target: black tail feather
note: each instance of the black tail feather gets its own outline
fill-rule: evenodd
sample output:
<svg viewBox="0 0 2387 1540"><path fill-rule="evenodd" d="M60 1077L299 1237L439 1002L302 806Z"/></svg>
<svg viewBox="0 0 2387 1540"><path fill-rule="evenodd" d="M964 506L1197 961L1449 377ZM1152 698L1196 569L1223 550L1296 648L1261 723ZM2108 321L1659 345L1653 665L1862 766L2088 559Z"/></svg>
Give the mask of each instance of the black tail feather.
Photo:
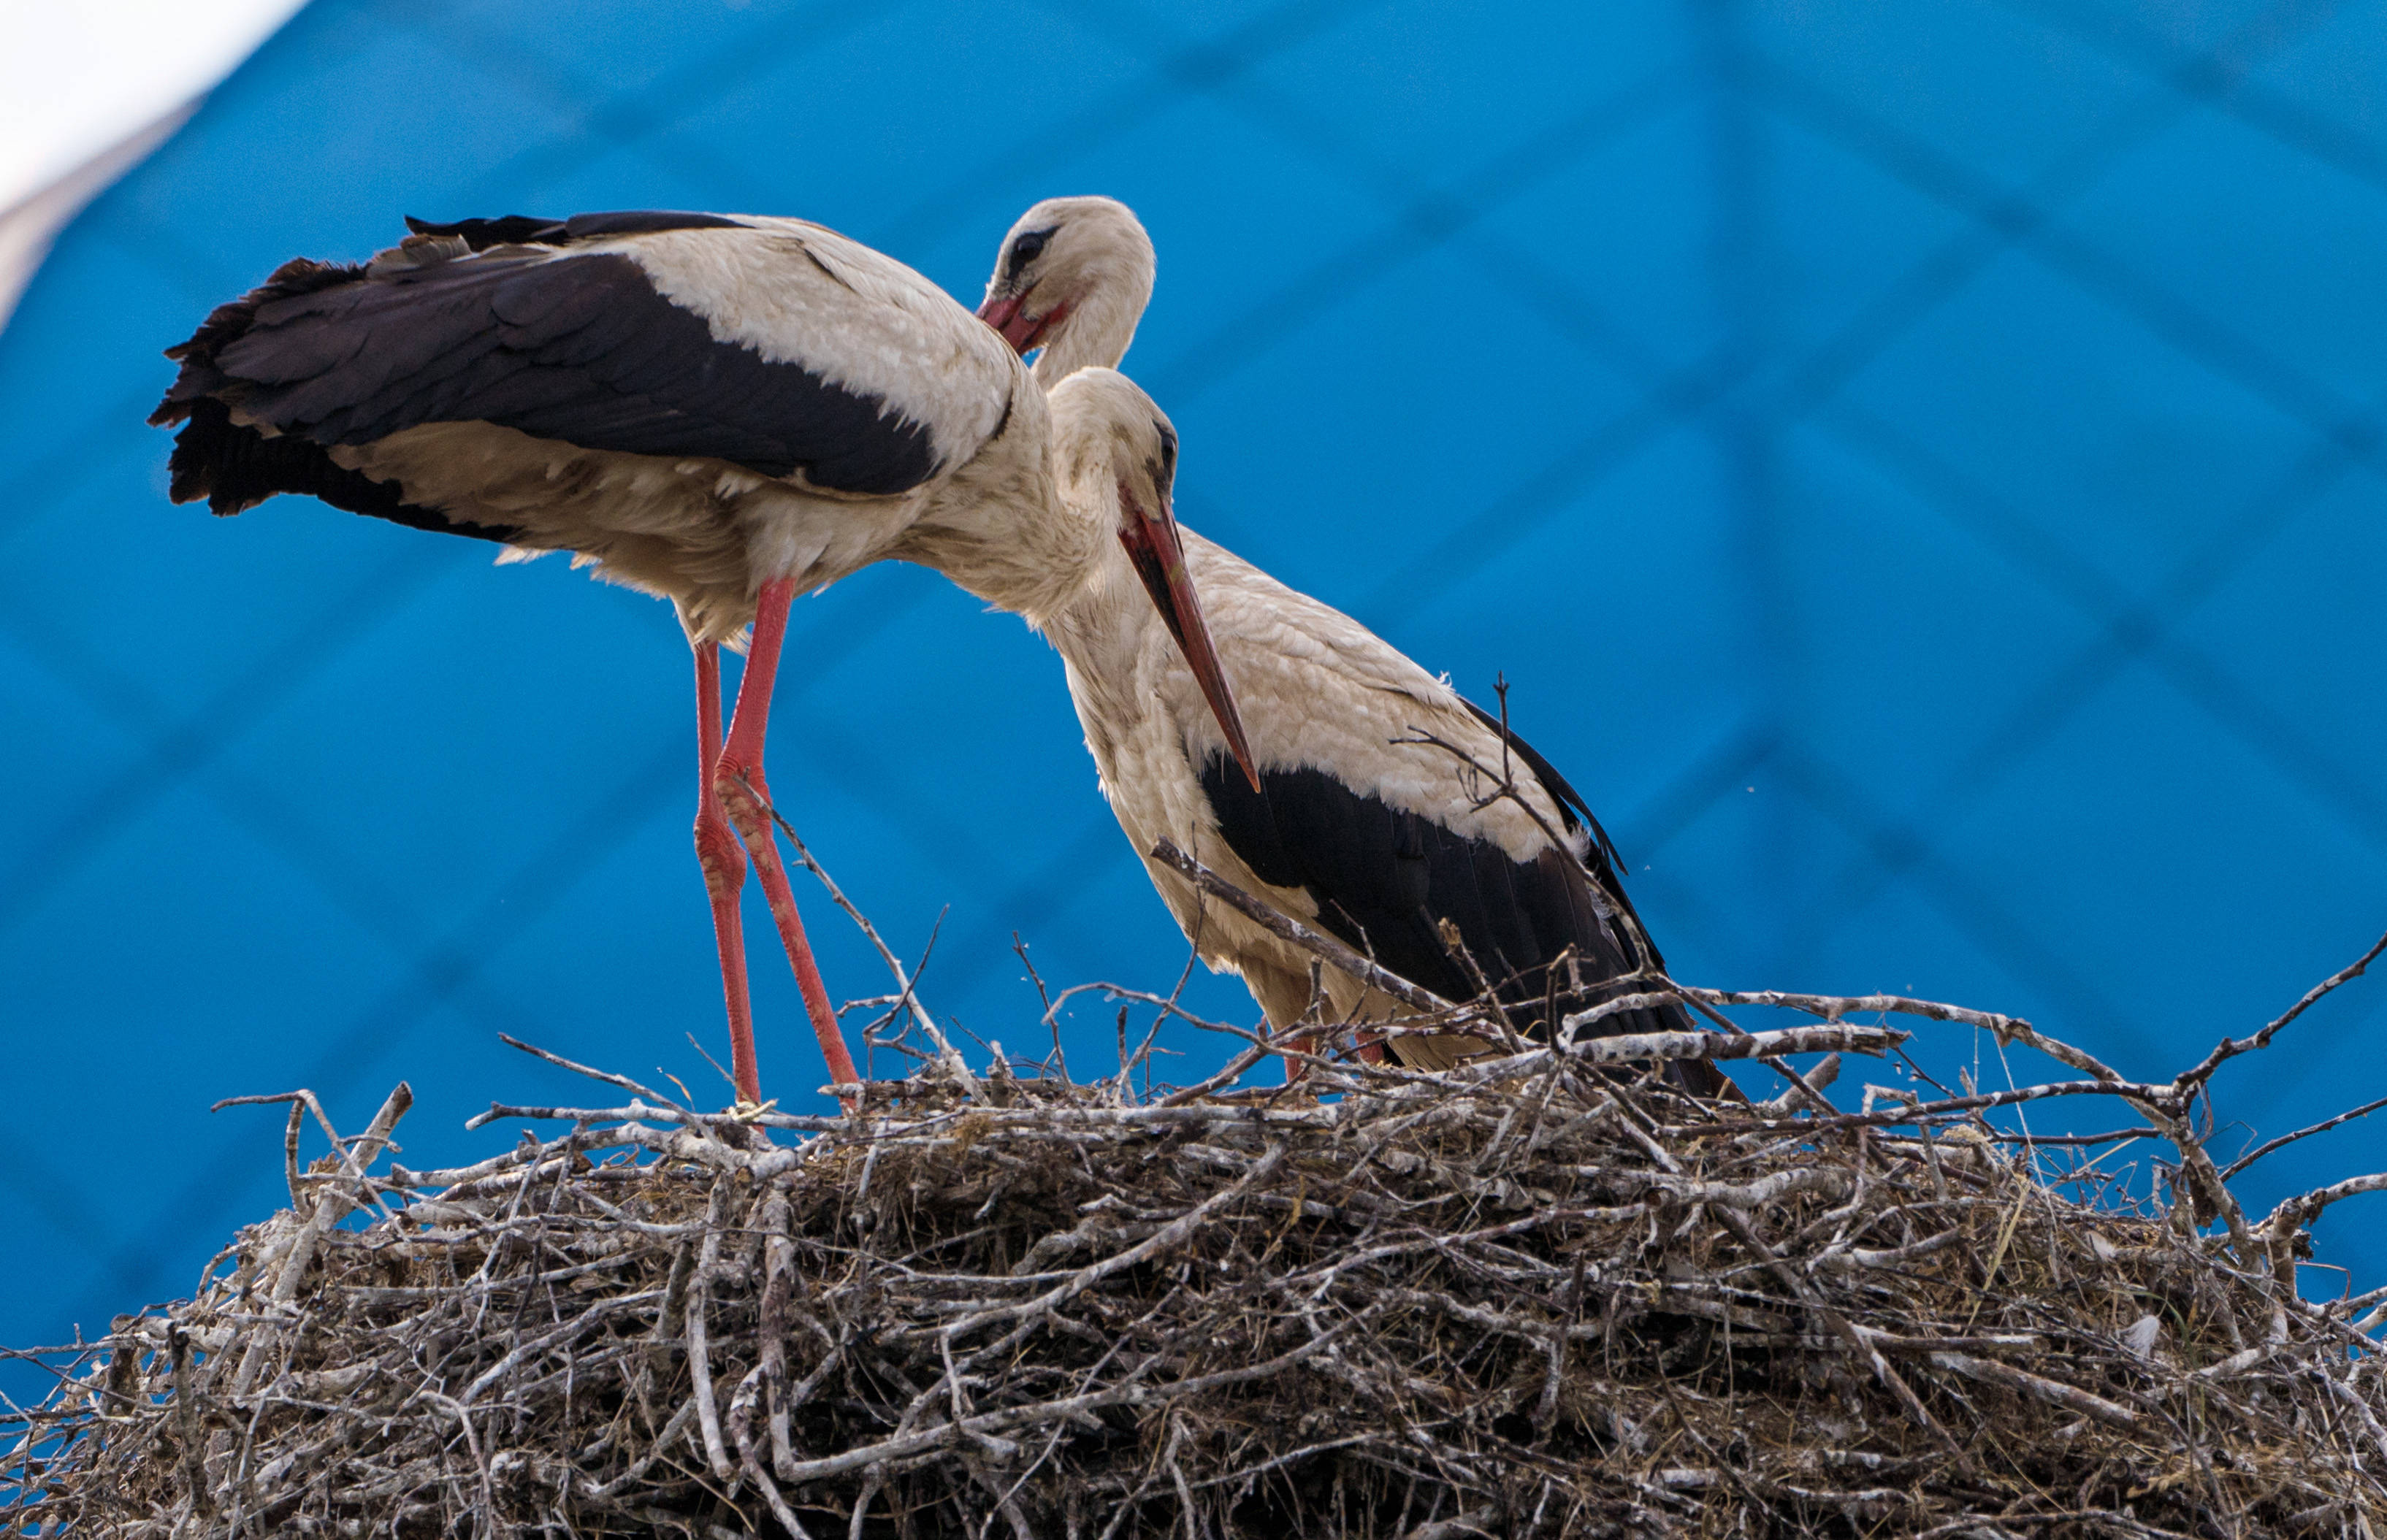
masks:
<svg viewBox="0 0 2387 1540"><path fill-rule="evenodd" d="M405 501L400 486L335 464L324 448L295 435L268 436L252 426L232 423L229 406L215 398L202 397L182 409L185 420L169 464L170 498L176 504L204 499L219 516L235 515L275 495L288 493L313 496L337 508L426 531L511 543L521 536L517 528L455 520L437 511Z"/></svg>
<svg viewBox="0 0 2387 1540"><path fill-rule="evenodd" d="M521 535L515 528L453 520L436 510L407 502L398 486L335 464L324 448L295 435L270 435L231 418L244 385L218 368L218 354L247 333L262 307L361 279L363 267L296 259L282 265L260 285L214 309L188 340L166 351L181 366L177 379L148 420L153 426L183 425L169 463L170 498L176 504L206 499L212 513L235 515L279 493L308 494L346 511L438 533L511 543Z"/></svg>

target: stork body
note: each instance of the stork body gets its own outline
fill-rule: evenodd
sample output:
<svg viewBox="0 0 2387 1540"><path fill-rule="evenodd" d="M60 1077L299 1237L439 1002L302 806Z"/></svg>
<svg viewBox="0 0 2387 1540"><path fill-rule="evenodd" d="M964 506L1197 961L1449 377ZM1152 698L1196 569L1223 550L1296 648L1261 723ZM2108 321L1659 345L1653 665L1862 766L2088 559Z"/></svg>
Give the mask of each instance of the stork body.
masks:
<svg viewBox="0 0 2387 1540"><path fill-rule="evenodd" d="M1471 999L1489 980L1522 1029L1546 1028L1552 1004L1563 1014L1616 991L1599 983L1662 964L1626 901L1613 852L1583 801L1550 764L1488 713L1355 621L1186 530L1185 558L1247 734L1258 787L1231 772L1225 746L1157 617L1136 602L1131 573L1110 550L1096 551L1079 597L1039 623L1067 663L1069 688L1109 802L1173 915L1212 966L1240 974L1276 1029L1293 1028L1311 1007L1310 954L1215 903L1148 852L1166 838L1288 915L1330 932L1394 972L1450 1000ZM1064 198L1037 205L1008 234L980 315L1023 352L1042 347L1034 371L1056 404L1135 389L1105 367L1126 351L1152 284L1151 245L1131 213L1108 198ZM1320 975L1333 1016L1377 1021L1399 1013L1396 1003L1336 968ZM1466 1039L1396 1038L1404 1062L1435 1068L1475 1048ZM1608 1017L1610 1033L1689 1029L1686 1013L1673 1005ZM1066 430L1055 437L1055 463L1066 491L1102 459ZM1711 1065L1685 1065L1676 1077L1696 1091L1724 1084ZM1446 944L1442 921L1455 925L1461 948Z"/></svg>
<svg viewBox="0 0 2387 1540"><path fill-rule="evenodd" d="M183 367L156 420L184 423L172 465L176 500L207 497L217 513L235 513L279 491L310 492L337 506L422 528L502 542L516 558L567 549L603 578L672 600L693 642L729 642L757 617L761 584L786 577L805 592L893 554L933 562L948 546L1031 545L1046 500L1042 423L1012 356L938 288L901 263L817 225L789 219L647 212L431 225L362 266L290 262L258 290L220 309L175 356Z"/></svg>
<svg viewBox="0 0 2387 1540"><path fill-rule="evenodd" d="M673 601L696 653L701 781L696 842L711 901L740 1097L760 1099L737 902L750 852L835 1079L855 1079L775 847L763 766L764 728L791 599L890 557L929 564L1001 607L1042 613L1062 596L1085 519L1059 508L1048 461L1048 405L1010 347L941 291L904 265L816 225L790 219L638 213L420 225L404 244L358 267L291 261L247 296L220 308L173 356L183 370L152 422L183 425L171 463L171 496L234 514L279 492L297 492L408 526L502 543L506 560L566 549L603 577ZM718 652L751 623L753 638L733 719L723 738Z"/></svg>

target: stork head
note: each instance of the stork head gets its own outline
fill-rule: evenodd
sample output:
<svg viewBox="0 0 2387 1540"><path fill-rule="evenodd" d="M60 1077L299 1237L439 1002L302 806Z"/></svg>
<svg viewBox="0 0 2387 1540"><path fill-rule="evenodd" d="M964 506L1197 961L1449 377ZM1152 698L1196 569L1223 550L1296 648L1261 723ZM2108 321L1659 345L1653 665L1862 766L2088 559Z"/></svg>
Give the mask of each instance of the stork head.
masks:
<svg viewBox="0 0 2387 1540"><path fill-rule="evenodd" d="M1119 544L1185 659L1232 752L1256 791L1260 788L1256 764L1191 578L1171 505L1178 446L1176 431L1156 403L1129 378L1105 366L1074 372L1049 391L1056 468L1072 504L1109 513Z"/></svg>
<svg viewBox="0 0 2387 1540"><path fill-rule="evenodd" d="M1136 216L1124 205L1105 196L1070 196L1036 203L1012 228L1003 243L979 314L1022 355L1042 348L1033 372L1047 388L1082 367L1115 367L1127 351L1153 289L1156 259L1152 242Z"/></svg>

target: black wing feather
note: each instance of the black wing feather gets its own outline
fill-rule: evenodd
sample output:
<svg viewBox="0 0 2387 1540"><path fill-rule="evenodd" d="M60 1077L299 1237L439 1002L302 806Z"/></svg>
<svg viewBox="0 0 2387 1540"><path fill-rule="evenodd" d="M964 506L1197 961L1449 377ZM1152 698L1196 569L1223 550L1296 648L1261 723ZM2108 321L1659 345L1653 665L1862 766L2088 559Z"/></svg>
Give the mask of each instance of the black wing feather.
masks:
<svg viewBox="0 0 2387 1540"><path fill-rule="evenodd" d="M1589 808L1586 801L1545 757L1485 708L1461 697L1461 703L1484 725L1499 735L1558 805L1562 825L1567 829L1585 828L1590 839L1585 861L1605 895L1639 928L1639 919L1624 891L1621 877L1623 865L1608 834ZM1652 951L1651 964L1662 968L1662 962Z"/></svg>
<svg viewBox="0 0 2387 1540"><path fill-rule="evenodd" d="M1323 928L1388 969L1448 1000L1471 999L1480 991L1465 964L1445 944L1438 922L1447 919L1522 1032L1547 1036L1550 1005L1564 1016L1615 994L1597 987L1636 969L1637 943L1611 920L1583 865L1556 845L1522 864L1491 842L1464 836L1426 816L1391 806L1317 768L1263 769L1257 792L1223 753L1204 763L1199 780L1229 846L1263 882L1309 892ZM1624 1012L1599 1024L1603 1035L1691 1029L1682 1006ZM1579 808L1581 802L1539 756L1512 738L1518 756L1553 796ZM1695 1089L1712 1092L1722 1083L1711 1066L1687 1065L1681 1078ZM1625 903L1610 866L1600 874L1607 895L1621 909ZM1573 972L1561 965L1572 951Z"/></svg>
<svg viewBox="0 0 2387 1540"><path fill-rule="evenodd" d="M436 510L407 502L401 487L336 465L318 446L289 436L268 437L230 421L229 409L220 401L206 398L194 404L169 466L173 500L183 503L205 496L218 513L237 512L280 492L310 495L344 511L373 516L421 530L510 543L521 536L517 528L454 519Z"/></svg>
<svg viewBox="0 0 2387 1540"><path fill-rule="evenodd" d="M404 221L414 235L459 237L474 252L508 245L567 246L577 241L627 234L695 228L740 228L743 221L719 215L681 211L639 210L575 215L564 221L517 215L493 219L476 218L439 224L408 216Z"/></svg>
<svg viewBox="0 0 2387 1540"><path fill-rule="evenodd" d="M575 241L662 230L739 226L719 216L640 211L545 221L522 216L414 227L423 241L453 238L481 256L356 267L292 261L244 297L218 309L187 342L168 352L183 368L151 422L186 425L172 462L175 500L207 497L217 512L236 512L279 491L317 493L340 505L428 527L486 535L406 501L402 490L360 492L322 449L368 444L410 427L449 422L484 422L589 449L724 461L774 478L802 471L816 486L886 496L916 487L937 470L928 427L890 410L883 399L714 336L704 317L664 297L632 258L611 252L568 255ZM198 427L198 404L211 399L272 430L239 424L216 412Z"/></svg>

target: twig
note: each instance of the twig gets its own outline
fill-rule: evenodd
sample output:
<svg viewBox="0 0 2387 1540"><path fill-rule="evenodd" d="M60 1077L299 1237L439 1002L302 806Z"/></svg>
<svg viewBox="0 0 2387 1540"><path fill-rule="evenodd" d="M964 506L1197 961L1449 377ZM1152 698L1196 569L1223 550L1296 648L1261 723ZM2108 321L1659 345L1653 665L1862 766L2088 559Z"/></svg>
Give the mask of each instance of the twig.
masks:
<svg viewBox="0 0 2387 1540"><path fill-rule="evenodd" d="M2387 1191L2387 1173L2376 1173L2336 1182L2282 1201L2258 1228L2263 1234L2284 1241L2296 1231L2306 1227L2327 1207L2345 1198Z"/></svg>
<svg viewBox="0 0 2387 1540"><path fill-rule="evenodd" d="M706 1454L714 1477L726 1483L736 1473L724 1442L720 1416L714 1394L707 1332L706 1314L714 1271L718 1264L722 1230L726 1221L729 1179L726 1173L715 1178L706 1228L695 1268L688 1285L685 1344Z"/></svg>
<svg viewBox="0 0 2387 1540"><path fill-rule="evenodd" d="M678 1109L681 1105L673 1099L630 1078L583 1065L499 1031L499 1041L512 1048L581 1076L627 1091L662 1107Z"/></svg>
<svg viewBox="0 0 2387 1540"><path fill-rule="evenodd" d="M2029 1024L2016 1017L1909 997L1890 995L1835 996L1769 991L1723 991L1669 982L1686 997L1710 1004L1758 1005L1797 1010L1834 1022L1856 1014L1899 1014L1983 1028L2003 1036L2028 1029Z"/></svg>
<svg viewBox="0 0 2387 1540"><path fill-rule="evenodd" d="M2387 1097L2382 1097L2323 1121L2272 1139L2234 1161L2219 1172L2222 1180L2227 1180L2279 1149L2305 1138L2327 1131L2387 1106Z"/></svg>
<svg viewBox="0 0 2387 1540"><path fill-rule="evenodd" d="M1788 1029L1732 1036L1697 1031L1682 1031L1575 1037L1562 1052L1576 1058L1601 1064L1647 1059L1749 1059L1776 1054L1840 1052L1881 1056L1912 1035L1887 1027L1833 1027ZM1627 1000L1664 1003L1671 995L1623 996ZM1582 1017L1570 1016L1564 1024L1572 1030Z"/></svg>
<svg viewBox="0 0 2387 1540"><path fill-rule="evenodd" d="M193 1510L202 1516L213 1513L215 1506L205 1471L202 1455L203 1445L192 1385L191 1366L191 1345L188 1332L178 1323L168 1330L171 1366L171 1382L182 1469Z"/></svg>
<svg viewBox="0 0 2387 1540"><path fill-rule="evenodd" d="M2093 1394L2001 1362L1955 1352L1931 1352L1930 1364L1982 1382L2002 1385L2134 1433L2141 1425L2139 1414Z"/></svg>
<svg viewBox="0 0 2387 1540"><path fill-rule="evenodd" d="M1309 952L1364 984L1426 1014L1478 1021L1485 1030L1492 1030L1485 1014L1458 1006L1383 968L1335 939L1319 932L1247 893L1164 839L1155 845L1149 855L1181 874L1204 892L1221 901L1277 936Z"/></svg>
<svg viewBox="0 0 2387 1540"><path fill-rule="evenodd" d="M325 1190L314 1197L307 1220L292 1235L269 1296L277 1316L286 1313L323 1234L356 1206L353 1198L339 1190ZM335 1144L346 1170L370 1196L364 1170L379 1153L413 1101L410 1085L402 1081L392 1091L353 1151ZM278 1333L278 1326L269 1323L251 1339L235 1375L232 1393L234 1401L244 1400L254 1387ZM301 1091L272 1098L237 1099L236 1105L257 1101L302 1098L330 1130L311 1092Z"/></svg>
<svg viewBox="0 0 2387 1540"><path fill-rule="evenodd" d="M935 1046L940 1057L959 1065L960 1057L917 997L916 981L866 916L849 899L782 814L774 805L765 811L789 840L799 861L816 877L832 901L866 937L899 986L898 1010L907 1008Z"/></svg>
<svg viewBox="0 0 2387 1540"><path fill-rule="evenodd" d="M2179 1076L2175 1083L2184 1091L2206 1083L2220 1065L2236 1056L2267 1048L2275 1035L2321 999L2358 976L2387 949L2387 933L2383 933L2357 960L2308 990L2292 1006L2247 1039L2224 1039L2199 1064Z"/></svg>

